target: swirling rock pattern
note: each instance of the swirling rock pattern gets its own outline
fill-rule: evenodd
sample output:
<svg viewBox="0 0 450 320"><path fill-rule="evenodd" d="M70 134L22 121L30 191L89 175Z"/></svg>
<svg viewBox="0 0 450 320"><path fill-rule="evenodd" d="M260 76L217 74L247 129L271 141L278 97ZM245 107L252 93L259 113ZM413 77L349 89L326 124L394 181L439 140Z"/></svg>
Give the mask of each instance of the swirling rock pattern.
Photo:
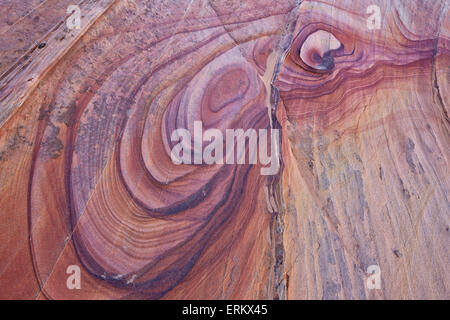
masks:
<svg viewBox="0 0 450 320"><path fill-rule="evenodd" d="M0 191L0 235L0 296L6 298L67 299L309 299L448 298L448 156L449 144L448 89L450 49L450 25L446 0L428 4L418 1L282 1L275 6L264 0L246 1L81 1L82 29L69 31L65 26L65 1L55 6L48 2L25 1L10 8L14 13L0 28L1 37L18 32L24 37L8 39L0 64ZM259 164L174 164L170 157L172 131L182 127L194 133L194 121L202 121L204 129L281 129L282 168L275 176L261 176ZM368 265L381 266L382 290L369 290L365 284ZM82 288L70 291L66 285L68 265L81 266ZM367 29L367 7L374 4L382 9L380 29ZM9 14L2 1L1 17Z"/></svg>

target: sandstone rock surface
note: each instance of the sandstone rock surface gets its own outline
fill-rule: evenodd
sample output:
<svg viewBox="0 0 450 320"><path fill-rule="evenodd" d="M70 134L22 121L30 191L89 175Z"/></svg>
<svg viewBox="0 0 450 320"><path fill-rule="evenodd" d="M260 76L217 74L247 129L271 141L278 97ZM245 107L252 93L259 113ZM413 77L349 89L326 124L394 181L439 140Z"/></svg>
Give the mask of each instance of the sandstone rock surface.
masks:
<svg viewBox="0 0 450 320"><path fill-rule="evenodd" d="M449 137L450 19L447 1L366 0L362 1L274 1L168 0L118 0L80 1L81 29L67 28L69 1L4 1L0 1L0 194L0 298L37 299L449 299ZM181 127L193 131L193 121L202 121L204 129L280 129L281 168L276 175L260 175L261 164L174 164L170 157L172 131ZM66 280L68 265L81 266L82 289L68 290ZM375 265L381 270L381 289L367 288L368 268ZM372 20L373 6L380 9L379 26Z"/></svg>

